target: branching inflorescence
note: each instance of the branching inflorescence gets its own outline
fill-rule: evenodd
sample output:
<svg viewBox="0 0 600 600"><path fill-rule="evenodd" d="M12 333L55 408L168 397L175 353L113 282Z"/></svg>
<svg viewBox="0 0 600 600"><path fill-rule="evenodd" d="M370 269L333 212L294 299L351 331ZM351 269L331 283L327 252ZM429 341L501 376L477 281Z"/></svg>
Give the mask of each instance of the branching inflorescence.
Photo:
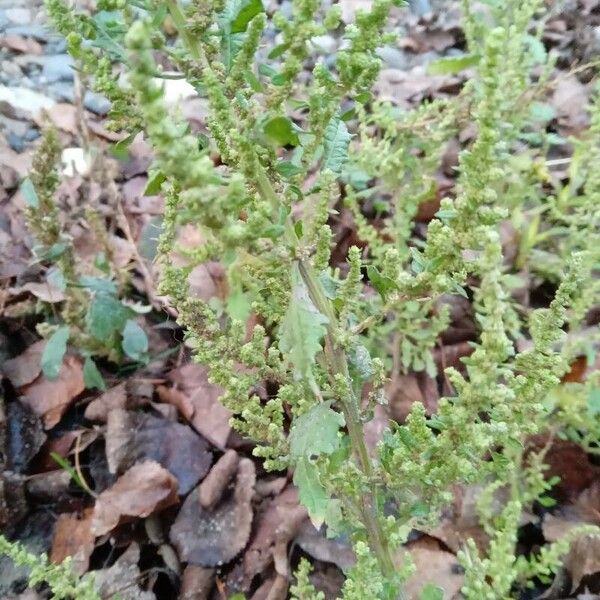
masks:
<svg viewBox="0 0 600 600"><path fill-rule="evenodd" d="M403 598L402 583L412 569L401 548L412 528L428 529L458 483L487 485L479 510L493 540L485 558L470 543L460 557L466 571L464 594L469 598L508 599L513 585L555 567L568 542L526 562L514 554L521 511L547 492L542 459L525 451L527 437L544 429L553 417L580 434L583 426L561 403L548 400L577 349L563 338L563 331L577 329L600 291L594 273L599 257L592 238L599 220L598 142L600 106L595 100L590 133L577 142L573 177L584 182L549 199L553 219L561 224L555 298L546 309L532 310L515 305L499 229L514 212L538 209L517 193L520 183L511 171L510 157L528 114L527 94L536 84L531 78L530 23L543 6L540 0L510 0L491 12L492 26L465 0L465 32L478 74L454 100L436 100L404 113L372 98L371 90L381 68L377 48L395 39L385 28L394 0L376 0L343 29L344 43L334 62L312 61L311 40L327 32L342 30L337 4L325 11L318 0L294 0L292 16L266 15L261 0L173 0L103 1L98 8L113 12L113 24L73 12L62 0L47 0L48 11L95 87L112 100L116 126L133 135L141 130L154 149L153 181L161 181L166 206L158 256L164 273L160 292L171 299L198 361L210 367L211 380L224 388L222 403L233 411L235 428L258 443L254 451L270 470L294 467L294 481L314 523L351 535L357 559L343 589L344 599ZM450 318L439 300L454 294L472 298L480 333L463 371L445 370L455 395L442 399L433 418L416 401L404 424L392 423L373 453L367 450L364 431L393 367L437 374L431 351ZM453 136L467 113L478 130L474 142L460 154L455 198L444 198L424 241L414 239L413 226L420 205L437 197L435 176L445 143ZM208 138L193 133L177 108L166 105L156 53L161 52L209 102ZM203 302L187 293L187 275L194 265L216 259L227 268L230 295L226 302ZM350 209L365 248L351 247L343 270L331 264L332 216L344 205ZM187 253L188 266L173 264L179 227L190 223L201 229L203 244ZM302 564L292 593L303 599L320 597L309 584L307 564ZM500 488L511 489L511 498L500 515L493 514L486 499ZM365 215L365 201L379 205L384 226L376 229ZM177 28L177 40L168 40L160 28L166 17ZM117 86L113 62L125 64L128 83ZM280 44L263 49L266 30L278 29ZM531 338L530 348L518 353L514 341L523 334ZM265 380L275 392L265 400L256 391ZM256 324L249 333L245 323L252 312ZM401 364L390 360L398 350Z"/></svg>

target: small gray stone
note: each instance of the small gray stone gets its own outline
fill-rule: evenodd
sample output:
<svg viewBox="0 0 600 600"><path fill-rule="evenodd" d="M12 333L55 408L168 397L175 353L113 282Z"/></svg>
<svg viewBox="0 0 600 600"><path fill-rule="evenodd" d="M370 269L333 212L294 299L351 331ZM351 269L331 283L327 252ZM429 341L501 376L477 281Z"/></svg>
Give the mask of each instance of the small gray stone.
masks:
<svg viewBox="0 0 600 600"><path fill-rule="evenodd" d="M53 98L58 101L64 101L73 103L74 99L74 92L72 83L62 82L55 82L57 83L50 84L47 89L47 93Z"/></svg>
<svg viewBox="0 0 600 600"><path fill-rule="evenodd" d="M328 54L335 52L337 43L334 37L330 35L323 35L312 38L312 43L321 53Z"/></svg>
<svg viewBox="0 0 600 600"><path fill-rule="evenodd" d="M72 81L74 78L74 73L73 69L74 63L73 59L67 54L58 54L56 55L48 56L44 57L42 69L42 77L49 83L54 83L60 81Z"/></svg>
<svg viewBox="0 0 600 600"><path fill-rule="evenodd" d="M2 71L9 77L15 78L15 82L19 81L22 76L22 71L18 65L15 61L7 60L3 60L0 66Z"/></svg>
<svg viewBox="0 0 600 600"><path fill-rule="evenodd" d="M6 34L14 34L26 37L31 37L41 42L45 42L49 40L50 34L49 30L44 26L35 24L30 24L28 25L21 25L8 27L6 30Z"/></svg>
<svg viewBox="0 0 600 600"><path fill-rule="evenodd" d="M383 60L387 67L402 70L408 70L410 67L410 60L406 53L401 49L390 46L384 46L377 49L377 55Z"/></svg>
<svg viewBox="0 0 600 600"><path fill-rule="evenodd" d="M101 116L103 116L107 114L111 107L110 101L103 96L99 94L92 92L87 92L84 99L84 107L92 112Z"/></svg>
<svg viewBox="0 0 600 600"><path fill-rule="evenodd" d="M18 7L16 8L10 8L5 11L6 16L12 24L19 26L24 25L29 25L31 22L31 10L27 8Z"/></svg>
<svg viewBox="0 0 600 600"><path fill-rule="evenodd" d="M30 115L34 115L43 109L48 109L55 104L55 101L45 95L22 86L9 87L5 86L0 86L0 101L6 102L18 112L24 113Z"/></svg>
<svg viewBox="0 0 600 600"><path fill-rule="evenodd" d="M18 120L0 114L0 132L11 133L23 138L31 125L26 121Z"/></svg>
<svg viewBox="0 0 600 600"><path fill-rule="evenodd" d="M53 37L47 42L45 50L46 54L50 55L59 54L65 54L67 50L67 44L66 40L62 37Z"/></svg>
<svg viewBox="0 0 600 600"><path fill-rule="evenodd" d="M409 0L410 9L413 13L419 16L423 16L432 12L432 8L429 0Z"/></svg>
<svg viewBox="0 0 600 600"><path fill-rule="evenodd" d="M6 140L11 149L18 153L20 153L24 150L25 144L24 140L13 132L11 132L6 136Z"/></svg>
<svg viewBox="0 0 600 600"><path fill-rule="evenodd" d="M40 137L40 131L34 127L30 127L27 131L23 137L24 140L28 142L34 141Z"/></svg>
<svg viewBox="0 0 600 600"><path fill-rule="evenodd" d="M4 10L0 11L0 32L4 32L6 28L10 26L11 22L10 21L6 15Z"/></svg>

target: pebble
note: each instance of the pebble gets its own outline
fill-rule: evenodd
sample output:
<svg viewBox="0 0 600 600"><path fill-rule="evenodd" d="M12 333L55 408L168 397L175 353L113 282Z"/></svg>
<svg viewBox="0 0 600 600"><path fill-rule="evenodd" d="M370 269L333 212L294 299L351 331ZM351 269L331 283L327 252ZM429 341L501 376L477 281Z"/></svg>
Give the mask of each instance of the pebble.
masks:
<svg viewBox="0 0 600 600"><path fill-rule="evenodd" d="M42 42L47 42L50 37L50 31L42 25L30 24L28 25L21 25L9 27L5 30L7 34L14 34L26 37L30 37Z"/></svg>
<svg viewBox="0 0 600 600"><path fill-rule="evenodd" d="M74 63L73 59L67 54L58 54L44 57L42 68L42 76L47 83L54 83L60 81L73 81L74 77L74 73L73 69Z"/></svg>
<svg viewBox="0 0 600 600"><path fill-rule="evenodd" d="M318 49L320 53L327 54L333 53L336 49L337 43L334 37L330 35L322 35L314 37L311 41L313 45Z"/></svg>
<svg viewBox="0 0 600 600"><path fill-rule="evenodd" d="M46 90L49 95L56 100L59 101L74 102L74 92L72 83L61 82L57 82L49 85Z"/></svg>
<svg viewBox="0 0 600 600"><path fill-rule="evenodd" d="M7 16L6 17L5 11L0 11L0 31L3 32L11 23Z"/></svg>
<svg viewBox="0 0 600 600"><path fill-rule="evenodd" d="M92 92L88 91L85 96L84 101L84 107L94 113L98 115L102 116L106 115L109 111L111 107L110 101L103 96L99 94Z"/></svg>
<svg viewBox="0 0 600 600"><path fill-rule="evenodd" d="M33 115L37 113L41 110L50 108L55 104L54 100L40 93L24 87L10 87L1 85L0 88L0 101L6 102L18 112L22 112L26 114Z"/></svg>
<svg viewBox="0 0 600 600"><path fill-rule="evenodd" d="M15 25L28 25L31 23L32 17L30 9L26 8L8 8L4 13L8 20Z"/></svg>
<svg viewBox="0 0 600 600"><path fill-rule="evenodd" d="M16 61L8 60L4 60L0 65L2 72L6 74L10 78L15 78L18 82L22 76L22 72Z"/></svg>
<svg viewBox="0 0 600 600"><path fill-rule="evenodd" d="M387 67L402 70L408 70L410 67L410 60L406 52L402 51L401 49L390 46L384 46L377 49L377 54L384 62Z"/></svg>
<svg viewBox="0 0 600 600"><path fill-rule="evenodd" d="M12 150L18 153L22 153L25 148L25 141L20 137L13 132L9 132L6 136L6 141Z"/></svg>

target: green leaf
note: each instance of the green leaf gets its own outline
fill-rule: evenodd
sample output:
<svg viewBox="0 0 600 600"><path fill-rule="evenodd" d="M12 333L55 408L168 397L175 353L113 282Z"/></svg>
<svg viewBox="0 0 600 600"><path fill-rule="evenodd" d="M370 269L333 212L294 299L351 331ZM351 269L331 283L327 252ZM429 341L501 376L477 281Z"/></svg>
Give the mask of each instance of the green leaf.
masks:
<svg viewBox="0 0 600 600"><path fill-rule="evenodd" d="M293 123L289 118L282 116L270 118L263 126L263 130L265 134L281 146L291 145L295 146L299 144L299 139Z"/></svg>
<svg viewBox="0 0 600 600"><path fill-rule="evenodd" d="M111 279L84 275L79 278L79 284L83 287L96 292L101 292L114 295L117 291L117 286Z"/></svg>
<svg viewBox="0 0 600 600"><path fill-rule="evenodd" d="M410 507L410 513L412 517L418 518L422 518L427 517L430 513L430 507L427 503L421 502L417 502Z"/></svg>
<svg viewBox="0 0 600 600"><path fill-rule="evenodd" d="M143 195L146 196L151 196L159 194L161 190L163 184L166 179L166 175L161 171L159 170L154 172L152 176L148 181L144 190Z"/></svg>
<svg viewBox="0 0 600 600"><path fill-rule="evenodd" d="M557 501L553 498L548 496L542 496L538 498L538 503L541 505L546 508L550 508L556 505Z"/></svg>
<svg viewBox="0 0 600 600"><path fill-rule="evenodd" d="M471 54L465 54L460 56L444 57L431 62L428 67L428 73L432 75L448 75L455 74L471 66L475 66L479 63L480 59L479 55Z"/></svg>
<svg viewBox="0 0 600 600"><path fill-rule="evenodd" d="M431 583L427 583L423 588L419 597L419 600L444 600L444 594L443 589Z"/></svg>
<svg viewBox="0 0 600 600"><path fill-rule="evenodd" d="M367 274L370 282L385 302L389 294L389 293L398 289L396 282L392 279L386 276L383 276L375 266L369 265L367 268Z"/></svg>
<svg viewBox="0 0 600 600"><path fill-rule="evenodd" d="M294 472L293 481L297 487L300 501L307 510L312 521L316 528L320 527L326 518L331 500L325 489L319 479L317 468L308 458L302 458L296 463Z"/></svg>
<svg viewBox="0 0 600 600"><path fill-rule="evenodd" d="M128 157L128 149L131 144L137 135L138 133L137 131L132 133L123 139L117 142L111 149L111 154L119 160L126 160Z"/></svg>
<svg viewBox="0 0 600 600"><path fill-rule="evenodd" d="M600 388L595 388L590 391L587 402L589 411L592 416L596 416L596 415L600 414Z"/></svg>
<svg viewBox="0 0 600 600"><path fill-rule="evenodd" d="M114 295L103 292L96 294L89 307L86 316L87 331L96 339L105 342L115 333L121 331L125 325L131 313Z"/></svg>
<svg viewBox="0 0 600 600"><path fill-rule="evenodd" d="M66 282L64 276L62 272L59 268L53 268L48 271L46 278L47 282L54 287L63 291L66 289Z"/></svg>
<svg viewBox="0 0 600 600"><path fill-rule="evenodd" d="M41 357L41 364L42 370L47 379L53 380L57 378L59 374L67 347L67 343L69 336L69 326L62 326L54 332L47 342Z"/></svg>
<svg viewBox="0 0 600 600"><path fill-rule="evenodd" d="M39 208L39 199L37 193L33 184L30 178L26 177L22 182L20 186L20 191L24 198L25 202L28 207L35 208Z"/></svg>
<svg viewBox="0 0 600 600"><path fill-rule="evenodd" d="M290 46L290 44L288 43L283 43L276 46L271 50L267 56L270 59L274 59L278 58L284 54Z"/></svg>
<svg viewBox="0 0 600 600"><path fill-rule="evenodd" d="M240 33L245 32L249 23L255 16L264 11L264 8L261 0L235 0L231 3L233 20L231 22L231 29L232 33Z"/></svg>
<svg viewBox="0 0 600 600"><path fill-rule="evenodd" d="M228 0L223 11L218 15L217 20L221 36L221 46L222 56L227 72L229 72L234 60L242 45L244 38L244 34L250 21L258 14L264 10L261 0Z"/></svg>
<svg viewBox="0 0 600 600"><path fill-rule="evenodd" d="M326 331L325 326L329 320L317 310L310 298L307 288L303 281L297 264L293 265L292 272L292 292L288 308L280 326L279 334L281 351L287 354L294 369L294 376L298 379L313 381L312 369L316 354L322 350L320 342Z"/></svg>
<svg viewBox="0 0 600 600"><path fill-rule="evenodd" d="M93 359L89 356L85 358L83 369L84 384L87 389L97 389L101 391L106 391L106 385L104 380Z"/></svg>
<svg viewBox="0 0 600 600"><path fill-rule="evenodd" d="M334 116L327 126L324 136L323 165L323 169L329 169L334 173L339 175L348 157L348 148L351 137L352 137L347 128L346 123L339 118L339 116Z"/></svg>
<svg viewBox="0 0 600 600"><path fill-rule="evenodd" d="M123 350L127 356L134 360L138 361L142 359L148 350L148 339L146 333L136 321L132 320L128 320L122 332L123 337L122 344Z"/></svg>
<svg viewBox="0 0 600 600"><path fill-rule="evenodd" d="M278 173L287 179L299 174L303 172L303 169L290 161L283 160L276 163L276 169Z"/></svg>
<svg viewBox="0 0 600 600"><path fill-rule="evenodd" d="M294 458L301 458L333 453L339 447L340 441L338 434L339 430L345 423L343 415L331 409L332 401L327 401L316 405L296 419L289 435L290 449L290 455Z"/></svg>
<svg viewBox="0 0 600 600"><path fill-rule="evenodd" d="M70 475L74 482L81 488L87 492L88 490L87 486L83 483L79 475L76 470L71 464L71 463L59 454L55 452L50 452L50 455L53 460Z"/></svg>

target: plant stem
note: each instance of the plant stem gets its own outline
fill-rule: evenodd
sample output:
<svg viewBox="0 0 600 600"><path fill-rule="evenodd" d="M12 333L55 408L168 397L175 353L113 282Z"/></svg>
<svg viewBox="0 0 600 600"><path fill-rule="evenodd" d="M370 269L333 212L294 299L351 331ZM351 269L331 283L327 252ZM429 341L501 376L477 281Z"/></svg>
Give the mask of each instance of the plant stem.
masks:
<svg viewBox="0 0 600 600"><path fill-rule="evenodd" d="M329 365L330 375L341 374L350 382L349 370L345 353L335 342L336 319L333 308L316 273L308 261L300 258L299 269L313 302L318 310L328 318L329 322L325 345L325 355ZM363 523L367 531L369 545L376 556L383 576L393 582L396 570L388 544L382 529L379 517L379 510L376 493L366 493L361 500L361 511ZM373 481L373 467L369 456L361 423L357 399L353 396L340 402L344 414L353 452L367 481ZM204 69L212 69L197 41L190 36L186 26L186 18L177 0L166 0L167 7L175 25L193 58L199 61ZM269 202L275 211L279 210L281 202L264 168L258 162L255 182L260 194ZM285 226L285 235L290 246L295 249L299 242L292 219L288 216ZM396 597L399 600L406 600L404 592L400 588Z"/></svg>

